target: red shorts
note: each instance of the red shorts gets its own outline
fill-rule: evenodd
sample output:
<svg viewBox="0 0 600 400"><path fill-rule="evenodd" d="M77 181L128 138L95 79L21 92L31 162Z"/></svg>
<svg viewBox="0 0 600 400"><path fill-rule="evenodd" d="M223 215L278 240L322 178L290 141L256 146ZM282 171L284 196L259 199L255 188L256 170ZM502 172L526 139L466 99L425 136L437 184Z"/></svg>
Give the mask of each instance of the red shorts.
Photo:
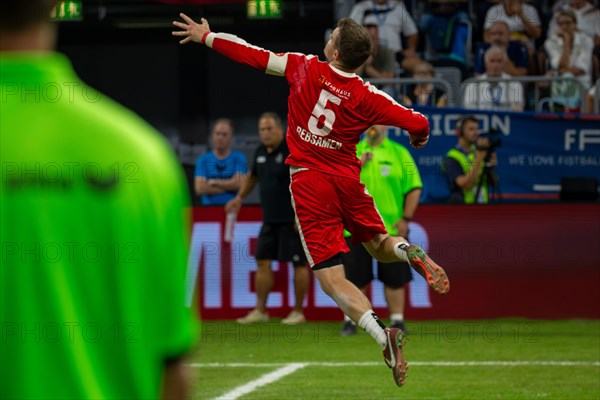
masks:
<svg viewBox="0 0 600 400"><path fill-rule="evenodd" d="M349 251L342 231L345 227L352 235L353 242L368 242L377 234L385 234L386 230L372 198L367 192L364 185L359 180L355 179L322 173L317 171L302 169L291 174L291 187L292 201L298 221L300 235L302 240L307 259L312 267L337 255Z"/></svg>

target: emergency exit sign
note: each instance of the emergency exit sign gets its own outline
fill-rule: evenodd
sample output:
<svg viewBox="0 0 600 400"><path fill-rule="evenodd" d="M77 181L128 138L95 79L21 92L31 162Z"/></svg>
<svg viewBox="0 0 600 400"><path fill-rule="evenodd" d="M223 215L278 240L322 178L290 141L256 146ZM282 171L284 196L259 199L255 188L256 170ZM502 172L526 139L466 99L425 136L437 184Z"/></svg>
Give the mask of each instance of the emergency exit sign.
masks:
<svg viewBox="0 0 600 400"><path fill-rule="evenodd" d="M283 15L282 4L282 0L247 0L247 14L248 18L253 19L264 18L262 19L277 18L281 18Z"/></svg>
<svg viewBox="0 0 600 400"><path fill-rule="evenodd" d="M51 19L59 21L78 21L82 20L83 13L81 0L68 0L59 2L54 9L51 14Z"/></svg>

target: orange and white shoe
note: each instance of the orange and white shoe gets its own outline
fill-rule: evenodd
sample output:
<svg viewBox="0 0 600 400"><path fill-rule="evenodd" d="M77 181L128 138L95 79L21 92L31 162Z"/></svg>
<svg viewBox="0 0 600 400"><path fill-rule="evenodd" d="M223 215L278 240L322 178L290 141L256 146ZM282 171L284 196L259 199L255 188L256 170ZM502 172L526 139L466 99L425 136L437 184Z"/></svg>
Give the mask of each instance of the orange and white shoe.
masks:
<svg viewBox="0 0 600 400"><path fill-rule="evenodd" d="M401 244L399 247L406 252L409 264L417 272L424 277L430 287L438 294L447 294L450 289L450 285L449 280L444 270L427 255L418 245L412 244L411 245Z"/></svg>
<svg viewBox="0 0 600 400"><path fill-rule="evenodd" d="M406 341L405 336L402 330L398 328L385 328L385 332L387 341L386 346L383 352L385 362L389 368L391 368L393 373L394 381L398 386L402 386L405 382L407 374L408 366L403 354L403 348Z"/></svg>

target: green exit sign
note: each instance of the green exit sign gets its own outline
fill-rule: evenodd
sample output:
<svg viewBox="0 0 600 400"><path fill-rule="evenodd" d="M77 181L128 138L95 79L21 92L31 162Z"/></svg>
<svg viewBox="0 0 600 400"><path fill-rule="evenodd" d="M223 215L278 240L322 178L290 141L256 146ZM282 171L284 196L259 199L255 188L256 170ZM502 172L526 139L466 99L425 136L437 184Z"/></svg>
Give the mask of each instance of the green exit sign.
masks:
<svg viewBox="0 0 600 400"><path fill-rule="evenodd" d="M68 0L59 2L51 13L51 19L59 21L78 21L82 20L83 11L82 8L82 0Z"/></svg>
<svg viewBox="0 0 600 400"><path fill-rule="evenodd" d="M274 18L280 18L283 16L282 5L282 0L247 0L247 14L248 18L252 19L265 18L263 19Z"/></svg>

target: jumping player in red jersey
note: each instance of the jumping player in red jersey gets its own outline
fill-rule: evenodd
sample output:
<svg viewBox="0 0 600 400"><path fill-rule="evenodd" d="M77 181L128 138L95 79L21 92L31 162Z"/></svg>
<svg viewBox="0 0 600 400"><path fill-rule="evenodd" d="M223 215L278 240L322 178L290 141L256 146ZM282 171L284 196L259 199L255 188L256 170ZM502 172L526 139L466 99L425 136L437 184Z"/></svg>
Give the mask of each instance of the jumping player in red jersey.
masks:
<svg viewBox="0 0 600 400"><path fill-rule="evenodd" d="M371 198L360 181L360 162L356 156L356 145L365 130L375 124L394 126L407 130L413 147L422 148L429 139L429 123L423 115L400 105L386 94L358 77L354 72L370 56L372 48L371 38L362 26L347 18L340 20L323 50L328 62L321 62L316 56L297 53L276 53L254 46L231 34L211 32L208 21L202 18L199 24L184 14L179 14L185 22L173 22L181 31L172 32L174 36L182 37L181 44L192 42L204 44L234 61L264 70L269 74L285 76L289 84L287 141L290 153L285 163L290 166L292 203L295 209L297 223L307 258L322 288L339 306L341 310L372 336L382 347L386 364L392 369L395 383L400 387L405 382L407 367L403 354L405 335L399 328L388 328L377 318L367 297L345 277L340 254L349 251L343 236L344 227L351 232L353 240L361 242L373 257L382 262L408 261L412 267L426 279L434 291L443 295L449 291L449 282L444 270L428 257L419 246L408 243L405 238L389 236Z"/></svg>

